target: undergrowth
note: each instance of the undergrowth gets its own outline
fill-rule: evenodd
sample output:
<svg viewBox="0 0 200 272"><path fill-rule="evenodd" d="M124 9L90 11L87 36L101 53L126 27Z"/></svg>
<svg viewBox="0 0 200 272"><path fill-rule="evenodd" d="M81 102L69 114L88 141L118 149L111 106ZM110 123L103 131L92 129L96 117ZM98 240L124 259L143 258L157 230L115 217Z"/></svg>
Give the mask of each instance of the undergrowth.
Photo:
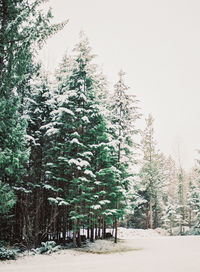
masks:
<svg viewBox="0 0 200 272"><path fill-rule="evenodd" d="M113 253L126 252L135 250L139 250L139 248L134 248L126 242L122 240L119 240L118 243L114 243L114 241L112 240L97 240L93 243L87 243L86 246L85 246L76 250L81 251L96 254L108 254Z"/></svg>

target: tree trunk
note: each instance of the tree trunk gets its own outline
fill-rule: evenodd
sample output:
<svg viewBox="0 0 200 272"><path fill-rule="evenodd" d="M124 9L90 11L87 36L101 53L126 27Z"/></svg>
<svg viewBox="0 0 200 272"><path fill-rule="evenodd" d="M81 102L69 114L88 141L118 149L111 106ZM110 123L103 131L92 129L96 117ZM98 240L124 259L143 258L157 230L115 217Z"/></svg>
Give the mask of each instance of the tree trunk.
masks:
<svg viewBox="0 0 200 272"><path fill-rule="evenodd" d="M92 221L91 230L91 234L90 241L93 242L94 242L94 228L93 223Z"/></svg>
<svg viewBox="0 0 200 272"><path fill-rule="evenodd" d="M189 228L191 228L192 222L191 224L192 220L192 211L193 210L189 209Z"/></svg>
<svg viewBox="0 0 200 272"><path fill-rule="evenodd" d="M90 239L90 229L91 228L87 227L87 239Z"/></svg>
<svg viewBox="0 0 200 272"><path fill-rule="evenodd" d="M99 220L98 233L98 238L102 237L101 236L101 217Z"/></svg>
<svg viewBox="0 0 200 272"><path fill-rule="evenodd" d="M115 237L114 242L117 243L117 236L118 232L117 234L118 224L118 220L119 219L115 218Z"/></svg>
<svg viewBox="0 0 200 272"><path fill-rule="evenodd" d="M153 227L153 223L152 212L152 196L150 196L150 220L149 218L150 222L150 229L154 228Z"/></svg>
<svg viewBox="0 0 200 272"><path fill-rule="evenodd" d="M106 229L104 215L102 218L102 239L106 239L105 238Z"/></svg>
<svg viewBox="0 0 200 272"><path fill-rule="evenodd" d="M78 234L77 245L79 247L81 247L81 239L80 230L78 230Z"/></svg>
<svg viewBox="0 0 200 272"><path fill-rule="evenodd" d="M63 219L63 224L62 228L63 236L63 244L65 245L66 244L66 240L67 226L67 219L66 212L66 208L64 208Z"/></svg>
<svg viewBox="0 0 200 272"><path fill-rule="evenodd" d="M96 223L95 226L95 240L98 239L98 228Z"/></svg>
<svg viewBox="0 0 200 272"><path fill-rule="evenodd" d="M40 189L37 188L36 191L36 199L35 216L35 232L34 230L35 235L34 240L35 248L37 248L41 242L42 228L42 222L40 221L41 215L41 207L43 203L41 194Z"/></svg>
<svg viewBox="0 0 200 272"><path fill-rule="evenodd" d="M77 246L76 239L76 232L77 231L73 230L73 247L76 247Z"/></svg>
<svg viewBox="0 0 200 272"><path fill-rule="evenodd" d="M77 242L76 238L77 232L77 219L74 220L73 229L73 246L76 247L77 247ZM77 206L76 203L74 208L75 214L77 211Z"/></svg>
<svg viewBox="0 0 200 272"><path fill-rule="evenodd" d="M115 243L117 243L117 233L118 223L118 219L116 216L115 221ZM119 209L119 205L118 200L117 198L116 209L117 211Z"/></svg>
<svg viewBox="0 0 200 272"><path fill-rule="evenodd" d="M146 226L145 225L146 229L148 229L149 224L149 220L148 216L149 218L148 206L146 209L146 218L145 222Z"/></svg>

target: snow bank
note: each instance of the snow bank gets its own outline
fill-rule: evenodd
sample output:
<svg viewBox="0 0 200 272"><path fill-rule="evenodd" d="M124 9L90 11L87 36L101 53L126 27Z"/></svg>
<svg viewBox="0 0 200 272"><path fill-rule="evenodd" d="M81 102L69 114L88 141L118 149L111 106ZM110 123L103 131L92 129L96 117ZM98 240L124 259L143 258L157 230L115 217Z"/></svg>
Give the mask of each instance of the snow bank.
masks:
<svg viewBox="0 0 200 272"><path fill-rule="evenodd" d="M154 229L156 230L148 229L129 229L121 227L119 227L118 230L118 238L123 239L130 239L146 237L154 237L162 235L167 235L166 231L162 229Z"/></svg>

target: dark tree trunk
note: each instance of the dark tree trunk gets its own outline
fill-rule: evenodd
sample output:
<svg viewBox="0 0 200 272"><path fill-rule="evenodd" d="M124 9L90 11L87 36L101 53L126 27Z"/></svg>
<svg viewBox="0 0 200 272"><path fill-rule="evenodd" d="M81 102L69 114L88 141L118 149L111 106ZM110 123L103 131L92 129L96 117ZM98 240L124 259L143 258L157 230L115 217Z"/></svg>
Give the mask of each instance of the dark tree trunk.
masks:
<svg viewBox="0 0 200 272"><path fill-rule="evenodd" d="M118 229L118 220L119 219L115 218L115 233L114 242L117 243L118 239L118 231L117 233Z"/></svg>
<svg viewBox="0 0 200 272"><path fill-rule="evenodd" d="M93 242L94 242L94 228L93 223L92 221L91 230L91 234L90 241Z"/></svg>
<svg viewBox="0 0 200 272"><path fill-rule="evenodd" d="M152 196L150 196L150 229L154 228L153 227L153 221L152 208Z"/></svg>

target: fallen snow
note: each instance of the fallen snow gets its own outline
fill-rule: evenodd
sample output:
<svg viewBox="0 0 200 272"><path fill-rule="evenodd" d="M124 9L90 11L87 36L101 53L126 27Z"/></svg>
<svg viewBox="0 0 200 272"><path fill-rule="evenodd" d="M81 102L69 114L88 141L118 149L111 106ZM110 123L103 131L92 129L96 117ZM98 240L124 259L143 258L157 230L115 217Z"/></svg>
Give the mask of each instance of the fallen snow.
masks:
<svg viewBox="0 0 200 272"><path fill-rule="evenodd" d="M93 243L89 243L85 246L84 247L79 249L81 251L85 252L101 254L121 252L125 252L129 251L134 250L134 247L130 245L127 241L119 241L117 244L112 241L114 240L110 240L97 240Z"/></svg>
<svg viewBox="0 0 200 272"><path fill-rule="evenodd" d="M138 238L147 237L157 237L161 235L167 235L167 232L165 230L157 229L156 230L150 229L129 229L120 227L119 229L118 227L118 237L121 239L134 239L140 237Z"/></svg>
<svg viewBox="0 0 200 272"><path fill-rule="evenodd" d="M0 272L62 272L66 271L81 272L131 272L133 271L138 272L200 272L200 237L196 236L177 236L173 237L169 236L159 236L144 237L132 239L127 241L131 246L139 250L135 250L121 253L103 254L94 254L75 251L77 250L64 250L49 256L47 255L40 255L28 257L7 263L4 262L0 263Z"/></svg>

